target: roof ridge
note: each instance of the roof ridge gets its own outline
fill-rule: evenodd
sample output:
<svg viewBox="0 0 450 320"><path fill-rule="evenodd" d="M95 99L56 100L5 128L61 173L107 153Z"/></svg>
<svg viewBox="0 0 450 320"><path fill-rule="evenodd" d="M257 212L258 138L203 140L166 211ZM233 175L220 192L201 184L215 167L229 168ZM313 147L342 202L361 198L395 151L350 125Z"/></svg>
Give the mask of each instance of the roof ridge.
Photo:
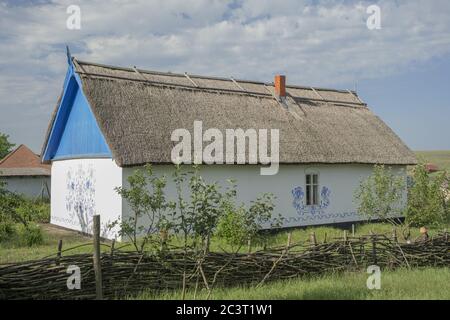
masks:
<svg viewBox="0 0 450 320"><path fill-rule="evenodd" d="M15 149L10 152L2 159L0 159L0 165L6 161L8 159L23 146L26 147L24 144L19 144L21 145L18 145Z"/></svg>
<svg viewBox="0 0 450 320"><path fill-rule="evenodd" d="M272 95L268 93L264 93L249 91L237 90L221 88L211 88L199 86L195 87L196 86L190 86L171 83L167 83L145 79L137 79L125 77L106 74L101 74L85 72L76 72L82 75L92 76L102 78L108 78L124 80L134 81L156 86L167 87L174 89L180 89L199 91L220 92L222 93L237 94L262 97L273 99Z"/></svg>

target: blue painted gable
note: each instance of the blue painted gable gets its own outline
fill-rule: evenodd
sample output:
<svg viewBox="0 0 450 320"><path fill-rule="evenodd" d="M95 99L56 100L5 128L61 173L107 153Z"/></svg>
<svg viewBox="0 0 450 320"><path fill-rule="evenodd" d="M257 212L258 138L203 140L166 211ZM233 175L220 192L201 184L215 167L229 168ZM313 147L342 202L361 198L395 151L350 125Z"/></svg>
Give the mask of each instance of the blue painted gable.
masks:
<svg viewBox="0 0 450 320"><path fill-rule="evenodd" d="M43 157L44 161L87 157L92 158L112 158L112 154L98 125L87 100L81 89L81 82L78 76L74 71L71 61L66 76L63 95L56 115Z"/></svg>

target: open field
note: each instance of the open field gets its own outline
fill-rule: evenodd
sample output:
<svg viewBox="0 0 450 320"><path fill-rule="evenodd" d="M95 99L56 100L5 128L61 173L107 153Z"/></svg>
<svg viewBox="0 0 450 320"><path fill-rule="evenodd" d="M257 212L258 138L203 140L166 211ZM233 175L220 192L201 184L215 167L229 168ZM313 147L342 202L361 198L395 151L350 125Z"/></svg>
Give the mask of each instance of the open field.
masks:
<svg viewBox="0 0 450 320"><path fill-rule="evenodd" d="M299 300L316 299L366 300L379 299L385 300L392 299L441 299L450 300L450 268L439 269L428 268L415 270L400 269L393 271L384 271L381 275L381 290L367 290L366 282L369 275L363 272L338 274L333 274L317 277L290 280L271 283L264 285L259 288L251 287L241 287L224 289L219 287L213 291L211 299L248 300L264 299ZM135 297L129 297L129 299L182 299L181 291L167 292L156 295L145 293ZM206 299L208 293L204 290L197 293L196 299ZM186 294L186 299L194 299L194 292L189 290Z"/></svg>
<svg viewBox="0 0 450 320"><path fill-rule="evenodd" d="M444 151L417 151L415 152L419 160L419 161L428 162L435 164L442 170L446 170L450 172L450 153L449 149Z"/></svg>

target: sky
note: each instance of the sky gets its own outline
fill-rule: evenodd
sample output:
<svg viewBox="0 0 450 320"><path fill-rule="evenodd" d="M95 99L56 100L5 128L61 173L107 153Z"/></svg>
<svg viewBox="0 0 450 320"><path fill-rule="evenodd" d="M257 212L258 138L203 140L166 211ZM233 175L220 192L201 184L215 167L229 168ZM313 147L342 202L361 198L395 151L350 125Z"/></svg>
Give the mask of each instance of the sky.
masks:
<svg viewBox="0 0 450 320"><path fill-rule="evenodd" d="M61 90L67 66L65 46L69 46L72 54L80 60L153 70L179 72L272 82L274 74L286 74L288 84L358 90L358 94L403 140L412 150L450 150L450 0L393 0L369 1L295 0L278 1L260 0L179 0L150 1L146 0L102 1L98 0L82 1L0 1L0 132L9 134L11 142L28 145L36 152L40 152L49 120ZM374 13L366 11L371 4L380 7L380 29L369 29L366 22ZM68 29L67 20L72 21L73 11L67 12L70 5L76 5L80 10L80 29Z"/></svg>

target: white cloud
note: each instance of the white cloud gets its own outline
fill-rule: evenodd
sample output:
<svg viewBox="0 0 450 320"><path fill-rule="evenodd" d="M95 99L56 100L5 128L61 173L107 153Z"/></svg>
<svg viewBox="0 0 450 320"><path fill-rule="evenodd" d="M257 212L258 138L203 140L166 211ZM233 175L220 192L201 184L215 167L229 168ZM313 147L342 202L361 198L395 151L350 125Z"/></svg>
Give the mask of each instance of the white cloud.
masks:
<svg viewBox="0 0 450 320"><path fill-rule="evenodd" d="M74 54L81 59L126 66L137 65L144 68L253 79L271 81L273 74L280 72L287 74L289 82L307 85L337 86L363 79L381 77L402 71L418 61L423 61L450 54L450 4L447 0L427 1L375 1L381 7L382 30L369 31L366 26L366 9L373 1L314 1L284 1L254 0L229 2L201 0L169 1L61 1L31 6L0 4L0 112L0 129L16 119L28 119L24 115L49 115L58 96L66 66L64 46L69 43ZM66 30L66 7L75 3L81 7L81 31ZM39 134L43 135L47 123L43 123Z"/></svg>

